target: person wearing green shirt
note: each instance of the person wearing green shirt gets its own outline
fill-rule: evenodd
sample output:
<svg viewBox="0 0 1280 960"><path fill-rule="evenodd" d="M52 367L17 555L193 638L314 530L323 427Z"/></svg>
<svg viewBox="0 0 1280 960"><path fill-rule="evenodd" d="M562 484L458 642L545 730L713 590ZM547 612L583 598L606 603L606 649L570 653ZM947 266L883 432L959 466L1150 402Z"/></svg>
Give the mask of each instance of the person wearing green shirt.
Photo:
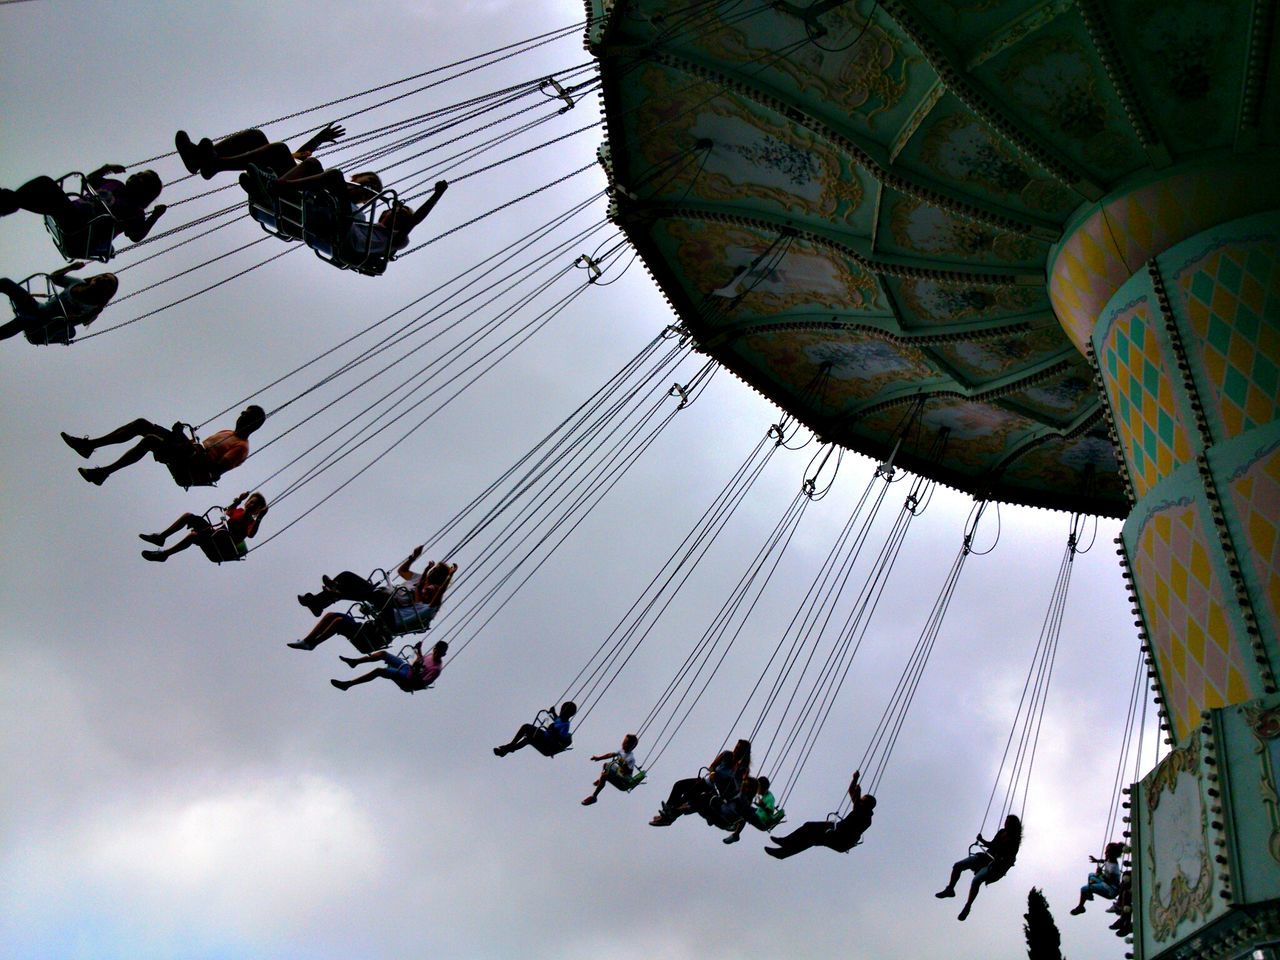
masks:
<svg viewBox="0 0 1280 960"><path fill-rule="evenodd" d="M723 842L729 844L737 842L743 830L748 823L757 829L767 832L780 822L780 818L775 797L770 790L770 783L767 777L762 776L757 779L757 790L750 814L741 820L729 837L724 838Z"/></svg>

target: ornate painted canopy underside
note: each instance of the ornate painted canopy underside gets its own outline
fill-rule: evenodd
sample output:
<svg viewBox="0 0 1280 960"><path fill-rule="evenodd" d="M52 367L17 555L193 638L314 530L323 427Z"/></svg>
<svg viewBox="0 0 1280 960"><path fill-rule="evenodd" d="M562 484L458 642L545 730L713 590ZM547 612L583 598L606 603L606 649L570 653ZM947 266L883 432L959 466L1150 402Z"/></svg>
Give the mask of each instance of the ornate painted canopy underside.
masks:
<svg viewBox="0 0 1280 960"><path fill-rule="evenodd" d="M814 4L734 0L590 0L589 47L601 60L608 138L602 152L616 188L614 214L700 347L827 439L877 457L887 454L895 431L914 407L927 433L948 428L947 450L937 462L904 448L898 462L957 488L1006 501L1123 516L1128 508L1089 364L1063 333L1046 294L1046 261L1072 215L1120 183L1188 158L1238 147L1240 113L1276 105L1242 102L1255 52L1248 47L1254 4L1211 0L1139 0L1118 4L1073 0L888 0Z"/></svg>

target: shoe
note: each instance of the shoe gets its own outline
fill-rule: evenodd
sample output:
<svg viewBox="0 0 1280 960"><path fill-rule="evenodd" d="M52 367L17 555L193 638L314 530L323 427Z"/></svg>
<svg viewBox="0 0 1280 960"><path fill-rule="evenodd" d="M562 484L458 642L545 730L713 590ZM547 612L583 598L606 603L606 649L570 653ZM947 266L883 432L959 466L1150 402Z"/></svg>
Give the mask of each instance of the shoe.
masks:
<svg viewBox="0 0 1280 960"><path fill-rule="evenodd" d="M82 468L77 470L85 480L95 485L100 486L105 482L106 474L102 472L100 468Z"/></svg>
<svg viewBox="0 0 1280 960"><path fill-rule="evenodd" d="M139 535L139 538L146 542L158 547L163 547L165 541L164 537L158 534L148 534L144 533Z"/></svg>
<svg viewBox="0 0 1280 960"><path fill-rule="evenodd" d="M967 919L970 910L970 906L966 905L961 911L958 915L957 919L962 922Z"/></svg>
<svg viewBox="0 0 1280 960"><path fill-rule="evenodd" d="M148 561L159 562L164 562L167 558L163 552L159 550L141 550L141 556Z"/></svg>
<svg viewBox="0 0 1280 960"><path fill-rule="evenodd" d="M213 162L216 158L216 153L212 141L208 138L203 138L196 146L198 156L199 172L200 176L206 180L212 179L218 171L212 168Z"/></svg>
<svg viewBox="0 0 1280 960"><path fill-rule="evenodd" d="M86 459L93 455L95 449L88 439L83 437L74 437L65 432L61 432L60 435L64 442L70 447L82 458Z"/></svg>
<svg viewBox="0 0 1280 960"><path fill-rule="evenodd" d="M1124 918L1120 917L1110 925L1108 929L1115 930L1120 930L1124 922Z"/></svg>
<svg viewBox="0 0 1280 960"><path fill-rule="evenodd" d="M1106 909L1104 912L1120 915L1121 911L1118 902L1113 901Z"/></svg>
<svg viewBox="0 0 1280 960"><path fill-rule="evenodd" d="M10 215L18 210L19 206L16 192L11 189L0 188L0 217Z"/></svg>
<svg viewBox="0 0 1280 960"><path fill-rule="evenodd" d="M1077 916L1085 913L1086 908L1083 906L1078 906L1069 911L1070 915Z"/></svg>
<svg viewBox="0 0 1280 960"><path fill-rule="evenodd" d="M725 844L730 844L737 843L740 839L740 835L730 835L729 837L723 838L722 842Z"/></svg>
<svg viewBox="0 0 1280 960"><path fill-rule="evenodd" d="M336 679L331 679L330 683L334 687L345 692L348 688L349 684L343 681Z"/></svg>
<svg viewBox="0 0 1280 960"><path fill-rule="evenodd" d="M321 579L323 587L329 590L336 592L336 587L334 581L330 577L322 575Z"/></svg>
<svg viewBox="0 0 1280 960"><path fill-rule="evenodd" d="M936 893L935 897L940 899L945 898L952 898L956 896L955 891L949 887Z"/></svg>
<svg viewBox="0 0 1280 960"><path fill-rule="evenodd" d="M287 643L288 647L295 649L308 651L315 648L309 644L304 640L299 640Z"/></svg>
<svg viewBox="0 0 1280 960"><path fill-rule="evenodd" d="M200 152L198 148L185 131L179 129L175 136L175 146L184 166L189 174L199 173L202 166Z"/></svg>
<svg viewBox="0 0 1280 960"><path fill-rule="evenodd" d="M777 847L767 847L763 849L766 854L776 859L783 859L784 857L782 849Z"/></svg>
<svg viewBox="0 0 1280 960"><path fill-rule="evenodd" d="M493 748L493 754L498 757L504 757L507 752L505 747L499 746Z"/></svg>
<svg viewBox="0 0 1280 960"><path fill-rule="evenodd" d="M580 804L584 806L589 806L595 804L597 801L597 797L593 795L583 799Z"/></svg>
<svg viewBox="0 0 1280 960"><path fill-rule="evenodd" d="M339 659L350 667L353 668L359 665L359 660L354 658L350 658L345 656L340 656Z"/></svg>
<svg viewBox="0 0 1280 960"><path fill-rule="evenodd" d="M322 615L326 605L322 602L322 598L315 594L298 594L297 599L300 604L307 608L312 615L318 617Z"/></svg>

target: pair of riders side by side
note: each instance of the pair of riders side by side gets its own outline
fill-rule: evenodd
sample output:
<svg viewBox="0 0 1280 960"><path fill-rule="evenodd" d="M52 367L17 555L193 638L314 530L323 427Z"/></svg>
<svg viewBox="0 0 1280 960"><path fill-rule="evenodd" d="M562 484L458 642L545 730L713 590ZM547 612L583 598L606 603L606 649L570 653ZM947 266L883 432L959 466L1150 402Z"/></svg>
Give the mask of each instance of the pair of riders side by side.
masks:
<svg viewBox="0 0 1280 960"><path fill-rule="evenodd" d="M73 341L77 328L86 327L96 319L118 290L118 280L114 273L101 273L80 280L69 274L87 265L82 261L77 261L45 275L51 288L57 288L57 292L48 297L36 296L20 284L8 278L0 278L0 293L9 298L13 312L13 319L0 325L0 341L22 333L30 343L40 345L52 343L68 344Z"/></svg>
<svg viewBox="0 0 1280 960"><path fill-rule="evenodd" d="M345 637L362 653L371 655L374 651L387 646L396 635L427 630L440 609L443 599L457 569L457 564L429 561L421 575L414 576L408 567L420 552L421 548L400 566L404 584L413 584L402 594L397 587L384 597L374 585L365 580L368 591L366 602L375 613L367 619L358 619L348 613L324 612L306 636L286 644L294 649L311 650L336 634ZM341 593L336 580L327 580L324 588L334 594ZM353 589L358 575L343 576L343 583Z"/></svg>
<svg viewBox="0 0 1280 960"><path fill-rule="evenodd" d="M117 460L104 467L79 467L80 475L91 484L100 485L115 472L137 462L150 453L156 461L166 466L177 483L184 487L214 485L222 475L243 463L249 455L249 436L265 423L266 413L261 407L253 404L240 413L232 430L218 431L201 441L189 435L181 422L168 429L141 417L98 438L76 437L64 432L60 435L65 443L83 458L89 458L101 447L138 441Z"/></svg>
<svg viewBox="0 0 1280 960"><path fill-rule="evenodd" d="M668 826L682 816L691 813L697 813L714 826L733 831L738 823L749 811L759 785L750 776L751 752L750 740L739 739L732 750L721 751L707 768L705 774L676 781L659 811L650 821L651 826Z"/></svg>
<svg viewBox="0 0 1280 960"><path fill-rule="evenodd" d="M324 200L324 207L314 207L306 238L295 226L277 219L272 230L287 239L304 239L313 246L321 233L337 237L335 251L341 262L354 265L385 259L408 246L411 231L426 219L449 185L444 181L437 182L430 196L416 209L395 201L373 221L368 210L361 215L363 208L384 191L379 174L368 170L348 177L338 168L325 169L314 153L319 146L339 140L345 132L341 126L329 123L295 151L255 129L245 130L215 142L205 138L195 141L184 131L177 132L175 143L186 169L207 179L226 171L241 171L241 185L249 196L251 213L257 208L275 208L280 197L312 196ZM266 172L270 179L261 183L252 171Z"/></svg>

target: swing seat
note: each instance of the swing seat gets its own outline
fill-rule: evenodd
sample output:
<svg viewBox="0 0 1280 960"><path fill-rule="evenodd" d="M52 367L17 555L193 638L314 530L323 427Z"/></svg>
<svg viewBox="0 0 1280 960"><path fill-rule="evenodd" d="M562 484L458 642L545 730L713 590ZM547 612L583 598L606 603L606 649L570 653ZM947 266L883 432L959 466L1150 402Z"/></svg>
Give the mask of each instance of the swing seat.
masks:
<svg viewBox="0 0 1280 960"><path fill-rule="evenodd" d="M274 191L273 185L278 178L274 173L251 164L247 171L241 175L240 182L249 198L249 215L269 234L289 243L303 239L305 234L305 209L301 200L278 196Z"/></svg>
<svg viewBox="0 0 1280 960"><path fill-rule="evenodd" d="M33 345L48 345L53 344L70 345L74 336L75 324L68 313L64 302L57 297L57 290L47 274L39 273L23 279L19 283L40 305L42 312L50 305L55 305L53 309L40 327L23 331L25 339Z"/></svg>
<svg viewBox="0 0 1280 960"><path fill-rule="evenodd" d="M203 517L209 527L206 535L199 540L197 544L208 559L216 564L245 560L247 549L244 541L235 541L230 533L227 517L223 508L215 506L206 511Z"/></svg>
<svg viewBox="0 0 1280 960"><path fill-rule="evenodd" d="M540 710L535 717L533 724L537 729L538 735L532 738L530 744L537 752L546 757L553 757L572 750L572 740L565 741L551 734L550 727L552 720L551 714L545 710Z"/></svg>
<svg viewBox="0 0 1280 960"><path fill-rule="evenodd" d="M1012 868L1017 861L999 861L994 859L988 867L984 868L987 872L983 882L988 885L995 883L1004 877Z"/></svg>
<svg viewBox="0 0 1280 960"><path fill-rule="evenodd" d="M340 269L348 270L368 276L381 276L389 263L396 259L397 253L388 243L386 249L375 249L374 238L378 218L398 202L397 192L387 188L355 209L346 212L340 211L338 199L326 193L308 193L304 201L304 242L323 260ZM354 239L355 227L360 228L364 235L363 240Z"/></svg>
<svg viewBox="0 0 1280 960"><path fill-rule="evenodd" d="M50 214L43 218L45 227L58 251L67 260L93 260L106 264L114 255L113 242L116 232L117 221L106 202L91 185L85 175L79 172L71 172L56 181L69 199L80 201L92 211L86 222L76 230L67 230ZM79 182L78 187L69 190L68 182L76 178Z"/></svg>
<svg viewBox="0 0 1280 960"><path fill-rule="evenodd" d="M210 474L205 463L197 459L196 455L180 457L171 461L153 452L153 459L165 466L174 481L185 490L195 487L217 487L216 478ZM199 439L192 425L180 422L176 422L171 429L173 433L185 433L194 447L199 445Z"/></svg>
<svg viewBox="0 0 1280 960"><path fill-rule="evenodd" d="M773 814L761 817L759 821L756 825L763 830L768 831L773 829L785 821L785 811L781 808L776 808Z"/></svg>
<svg viewBox="0 0 1280 960"><path fill-rule="evenodd" d="M416 652L413 646L406 644L401 647L397 654L400 659L406 661L411 661ZM417 692L427 691L434 688L434 682L416 689L410 689L400 688L403 692L407 692L412 695Z"/></svg>
<svg viewBox="0 0 1280 960"><path fill-rule="evenodd" d="M616 788L624 792L630 792L645 782L647 772L638 768L631 776L624 776L618 773L611 767L606 773L605 780Z"/></svg>

